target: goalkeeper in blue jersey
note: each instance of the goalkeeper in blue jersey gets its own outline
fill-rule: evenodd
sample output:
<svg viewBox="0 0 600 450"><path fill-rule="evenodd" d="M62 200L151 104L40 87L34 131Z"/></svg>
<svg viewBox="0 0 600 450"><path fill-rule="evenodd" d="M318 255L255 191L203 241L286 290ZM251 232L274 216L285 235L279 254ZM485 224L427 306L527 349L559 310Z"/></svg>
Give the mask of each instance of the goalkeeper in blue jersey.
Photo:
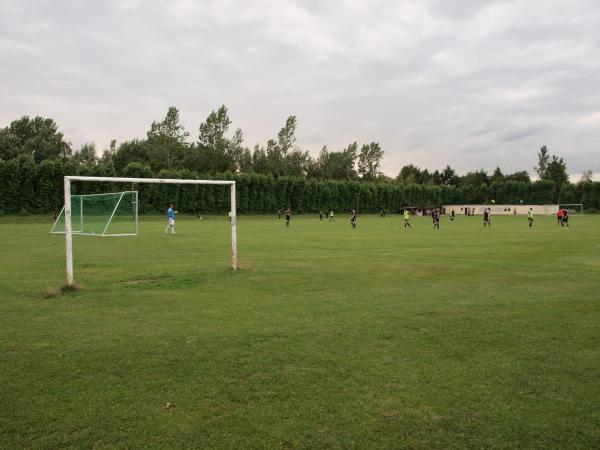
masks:
<svg viewBox="0 0 600 450"><path fill-rule="evenodd" d="M173 234L175 234L175 217L176 211L174 211L174 205L175 204L171 203L167 211L168 221L168 223L164 230L168 235L169 231Z"/></svg>

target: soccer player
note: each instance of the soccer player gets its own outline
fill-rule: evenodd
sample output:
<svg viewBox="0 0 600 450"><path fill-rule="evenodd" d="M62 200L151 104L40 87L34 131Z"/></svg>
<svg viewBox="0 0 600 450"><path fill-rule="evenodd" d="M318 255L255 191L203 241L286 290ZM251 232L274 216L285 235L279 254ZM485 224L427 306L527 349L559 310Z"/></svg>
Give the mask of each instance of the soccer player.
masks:
<svg viewBox="0 0 600 450"><path fill-rule="evenodd" d="M564 211L562 207L559 207L559 209L556 214L557 220L557 226L563 225L562 224Z"/></svg>
<svg viewBox="0 0 600 450"><path fill-rule="evenodd" d="M412 227L409 221L410 219L410 212L406 209L404 209L403 217L404 219L404 226L405 230L408 226L408 228L412 228Z"/></svg>
<svg viewBox="0 0 600 450"><path fill-rule="evenodd" d="M483 215L483 224L485 228L486 224L488 227L491 227L490 214L490 208L486 209L485 208Z"/></svg>
<svg viewBox="0 0 600 450"><path fill-rule="evenodd" d="M534 214L532 208L529 208L527 215L528 219L528 225L531 230L533 224L534 218Z"/></svg>
<svg viewBox="0 0 600 450"><path fill-rule="evenodd" d="M319 217L321 223L323 220L323 214L324 216L323 210L320 210L319 213Z"/></svg>
<svg viewBox="0 0 600 450"><path fill-rule="evenodd" d="M356 224L357 214L355 209L352 209L351 212L351 217L350 219L352 228L356 228Z"/></svg>
<svg viewBox="0 0 600 450"><path fill-rule="evenodd" d="M285 211L285 220L286 226L288 226L290 225L291 215L291 209L289 206Z"/></svg>
<svg viewBox="0 0 600 450"><path fill-rule="evenodd" d="M334 211L332 210L330 210L329 215L329 219L330 223L331 221L335 221L334 216Z"/></svg>
<svg viewBox="0 0 600 450"><path fill-rule="evenodd" d="M433 221L434 229L438 229L439 231L440 225L440 212L438 208L434 209L432 213L433 217Z"/></svg>
<svg viewBox="0 0 600 450"><path fill-rule="evenodd" d="M174 205L175 204L171 203L167 211L168 221L168 223L164 230L168 235L169 231L173 234L175 234L175 217L176 211L174 211Z"/></svg>
<svg viewBox="0 0 600 450"><path fill-rule="evenodd" d="M562 220L561 224L564 228L565 225L568 229L569 227L569 212L568 208L564 208L563 211Z"/></svg>
<svg viewBox="0 0 600 450"><path fill-rule="evenodd" d="M277 211L278 219L281 219L281 210L280 207Z"/></svg>
<svg viewBox="0 0 600 450"><path fill-rule="evenodd" d="M452 209L450 215L450 220L452 223L455 219L455 211L456 210Z"/></svg>

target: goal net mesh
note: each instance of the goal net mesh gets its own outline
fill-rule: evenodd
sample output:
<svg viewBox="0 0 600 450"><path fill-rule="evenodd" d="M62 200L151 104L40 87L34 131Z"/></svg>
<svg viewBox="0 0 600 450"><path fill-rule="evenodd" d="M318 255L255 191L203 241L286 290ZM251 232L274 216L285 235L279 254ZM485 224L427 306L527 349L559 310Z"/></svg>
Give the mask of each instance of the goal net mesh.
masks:
<svg viewBox="0 0 600 450"><path fill-rule="evenodd" d="M564 209L568 209L570 215L574 215L578 216L580 215L584 215L583 206L583 204L563 204L562 202L559 206Z"/></svg>
<svg viewBox="0 0 600 450"><path fill-rule="evenodd" d="M71 225L73 234L101 236L124 236L137 234L137 191L126 191L116 193L81 195L71 195ZM50 233L65 233L65 217L63 208Z"/></svg>

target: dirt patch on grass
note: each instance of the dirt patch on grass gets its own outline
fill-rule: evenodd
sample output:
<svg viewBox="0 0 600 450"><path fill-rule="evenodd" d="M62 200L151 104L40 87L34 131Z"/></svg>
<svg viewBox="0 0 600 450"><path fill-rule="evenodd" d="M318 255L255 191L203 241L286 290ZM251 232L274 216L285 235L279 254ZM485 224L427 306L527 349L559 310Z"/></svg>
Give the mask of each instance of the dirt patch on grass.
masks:
<svg viewBox="0 0 600 450"><path fill-rule="evenodd" d="M42 298L47 299L51 299L56 298L62 295L81 290L81 286L77 284L71 285L64 285L59 288L49 287L43 290L41 294Z"/></svg>
<svg viewBox="0 0 600 450"><path fill-rule="evenodd" d="M155 283L171 279L173 277L167 276L156 276L154 277L148 276L144 277L139 277L118 282L118 284L127 286L146 285Z"/></svg>

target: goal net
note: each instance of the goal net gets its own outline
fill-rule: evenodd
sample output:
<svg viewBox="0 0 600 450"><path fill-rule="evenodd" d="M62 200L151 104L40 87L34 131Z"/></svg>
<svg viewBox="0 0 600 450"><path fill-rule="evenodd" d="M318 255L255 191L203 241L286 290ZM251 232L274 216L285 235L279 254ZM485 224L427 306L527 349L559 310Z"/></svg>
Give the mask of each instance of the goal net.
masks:
<svg viewBox="0 0 600 450"><path fill-rule="evenodd" d="M125 191L114 193L79 195L71 195L71 214L72 234L94 236L130 236L137 235L138 223L138 191ZM65 211L64 206L52 228L51 233L65 234Z"/></svg>
<svg viewBox="0 0 600 450"><path fill-rule="evenodd" d="M564 209L568 209L570 215L579 216L580 216L584 215L583 206L583 204L561 204L558 206Z"/></svg>

